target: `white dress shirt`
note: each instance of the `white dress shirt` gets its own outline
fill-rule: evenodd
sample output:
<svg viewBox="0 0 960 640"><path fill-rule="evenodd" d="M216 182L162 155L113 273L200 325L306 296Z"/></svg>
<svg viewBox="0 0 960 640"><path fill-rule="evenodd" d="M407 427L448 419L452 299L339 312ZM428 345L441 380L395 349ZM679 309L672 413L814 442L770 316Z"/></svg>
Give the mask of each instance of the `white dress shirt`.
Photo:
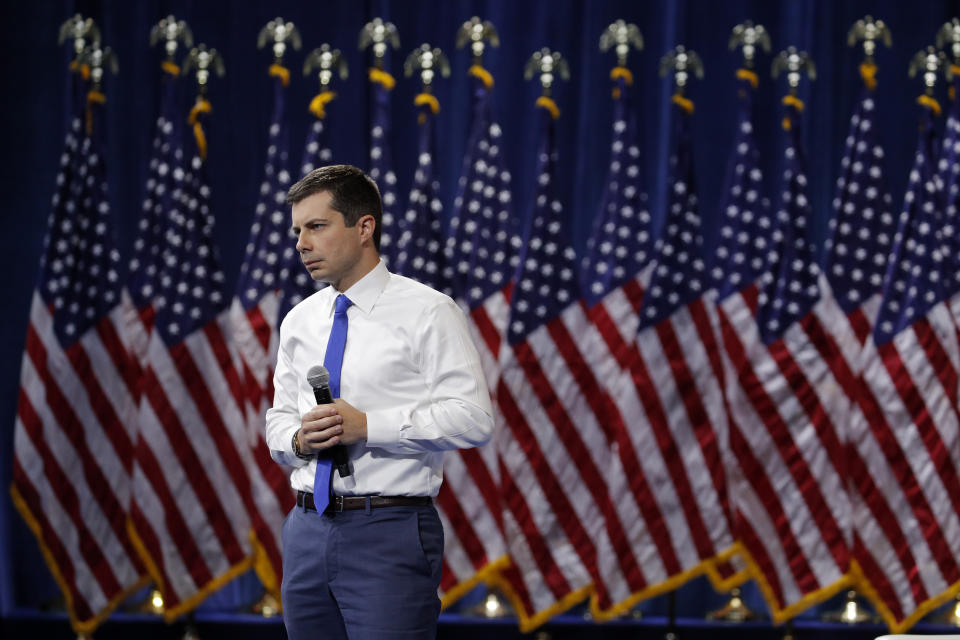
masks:
<svg viewBox="0 0 960 640"><path fill-rule="evenodd" d="M341 375L340 396L367 416L367 442L349 445L352 475L344 478L333 472L333 494L342 495L436 496L441 483L443 451L482 445L489 440L493 429L492 407L480 360L461 309L447 296L405 277L390 273L382 262L343 293L354 303L347 309L348 329ZM266 413L266 439L274 461L294 467L290 480L293 489L312 492L316 463L298 458L292 450L292 436L301 426L301 416L317 404L305 374L313 366L323 363L338 291L329 286L305 299L288 313L281 325L273 407Z"/></svg>

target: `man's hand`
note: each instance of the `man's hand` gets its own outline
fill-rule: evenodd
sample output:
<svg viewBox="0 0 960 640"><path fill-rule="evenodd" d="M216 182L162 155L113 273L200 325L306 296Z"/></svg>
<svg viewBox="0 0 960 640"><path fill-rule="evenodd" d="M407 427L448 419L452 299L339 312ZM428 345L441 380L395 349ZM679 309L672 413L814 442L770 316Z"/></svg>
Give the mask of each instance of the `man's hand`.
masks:
<svg viewBox="0 0 960 640"><path fill-rule="evenodd" d="M341 399L336 399L333 404L317 405L302 416L298 440L302 453L315 453L339 444L347 445L366 440L366 415Z"/></svg>
<svg viewBox="0 0 960 640"><path fill-rule="evenodd" d="M298 439L300 450L306 454L319 452L341 443L341 435L343 431L341 424L342 420L334 405L317 405L301 417L301 427L298 433Z"/></svg>
<svg viewBox="0 0 960 640"><path fill-rule="evenodd" d="M367 427L366 414L360 411L342 399L338 398L334 400L334 406L338 414L341 418L342 435L340 436L342 444L352 444L358 442L366 442L367 436Z"/></svg>

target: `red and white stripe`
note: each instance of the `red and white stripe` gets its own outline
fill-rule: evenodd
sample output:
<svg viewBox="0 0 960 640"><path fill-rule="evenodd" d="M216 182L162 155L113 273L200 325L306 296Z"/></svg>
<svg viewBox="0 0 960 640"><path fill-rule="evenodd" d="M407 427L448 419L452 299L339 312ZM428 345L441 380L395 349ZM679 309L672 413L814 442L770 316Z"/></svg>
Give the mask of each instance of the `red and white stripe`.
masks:
<svg viewBox="0 0 960 640"><path fill-rule="evenodd" d="M680 576L688 577L712 568L715 556L730 549L734 543L724 506L726 483L719 445L725 432L726 423L719 378L722 373L718 359L711 308L699 300L679 309L672 317L637 333L631 354L609 388L617 410L613 415L616 454L611 457L607 475L613 504L620 521L629 524L627 546L635 560L635 568L626 574L626 581L612 593L611 612L621 612L634 603L663 589L665 584ZM601 558L611 555L622 560L622 555L601 547Z"/></svg>
<svg viewBox="0 0 960 640"><path fill-rule="evenodd" d="M951 312L956 330L956 336L958 344L960 344L960 293L957 293L949 300L947 304ZM958 380L958 394L960 394L960 380Z"/></svg>
<svg viewBox="0 0 960 640"><path fill-rule="evenodd" d="M13 490L15 503L37 536L50 567L64 591L75 630L88 633L133 590L142 585L146 573L126 528L129 501L134 431L136 371L122 329L122 313L120 305L65 350L54 332L52 315L36 292L33 298L23 361L14 436Z"/></svg>
<svg viewBox="0 0 960 640"><path fill-rule="evenodd" d="M605 446L608 454L601 472L611 498L604 503L604 518L608 525L607 535L597 539L597 559L599 579L591 605L593 614L601 621L619 614L624 603L639 590L637 576L642 573L643 551L632 546L631 541L637 538L637 521L634 514L614 508L623 497L617 493L618 489L629 484L629 479L623 476L623 466L613 459L613 452L619 452L617 427L626 423L612 399L615 387L610 384L624 375L636 350L635 341L639 324L638 312L641 307L645 285L649 283L650 268L642 274L611 291L586 311L591 329L582 335L581 351L586 359L586 364L601 387L596 394L605 403L597 413L605 430Z"/></svg>
<svg viewBox="0 0 960 640"><path fill-rule="evenodd" d="M960 437L956 400L957 351L956 332L948 305L940 303L927 316L896 336L892 342L879 346L869 339L865 351L861 393L850 420L852 508L855 531L853 554L863 576L869 583L878 608L894 632L906 629L941 601L943 595L960 580Z"/></svg>
<svg viewBox="0 0 960 640"><path fill-rule="evenodd" d="M618 366L606 342L581 301L567 307L559 317L530 333L525 342L510 346L505 344L501 352L502 371L497 394L500 420L497 445L504 467L502 483L507 541L516 570L507 577L520 609L521 629L531 629L596 590L599 603L609 603L611 586L627 584L626 572L636 570L638 563L626 543L631 522L620 518L607 485L614 433L610 426L612 405L600 379ZM611 308L619 319L633 305L622 292L611 296ZM605 564L599 565L599 548L611 548L618 552L615 558L605 557Z"/></svg>
<svg viewBox="0 0 960 640"><path fill-rule="evenodd" d="M445 607L453 603L479 580L496 581L497 569L505 565L507 552L503 535L502 508L499 495L500 473L495 446L492 442L480 448L448 452L444 458L444 480L436 502L445 533L444 569L439 592ZM493 395L501 371L497 359L509 315L509 298L512 287L508 286L490 296L467 316L468 326L478 350L488 387Z"/></svg>
<svg viewBox="0 0 960 640"><path fill-rule="evenodd" d="M254 501L261 477L248 473L254 468L243 411L240 376L234 365L234 356L225 338L230 329L229 312L223 312L213 321L168 349L155 331L151 336L144 373L139 418L140 431L136 449L131 514L134 528L152 563L151 569L163 592L166 618L172 619L191 609L226 580L250 567L252 550L250 528L263 526L263 518Z"/></svg>
<svg viewBox="0 0 960 640"><path fill-rule="evenodd" d="M236 347L236 367L242 381L242 391L246 430L246 444L250 450L252 466L248 471L252 481L253 499L261 518L253 530L258 542L257 552L263 555L256 564L260 579L271 593L279 599L282 576L282 548L281 529L285 516L295 504L295 497L289 482L289 471L278 465L271 457L265 442L265 415L273 400L273 379L279 334L275 323L278 313L280 293L274 292L263 297L255 307L245 311L239 301L235 299L230 311L233 341Z"/></svg>
<svg viewBox="0 0 960 640"><path fill-rule="evenodd" d="M779 340L768 346L761 340L756 320L756 286L752 286L722 301L720 314L727 379L726 392L731 414L729 441L730 497L737 514L737 536L750 556L775 620L783 621L847 585L850 555L851 525L844 453L851 371L840 347L858 343L847 320L831 298L822 297L808 315L788 329Z"/></svg>

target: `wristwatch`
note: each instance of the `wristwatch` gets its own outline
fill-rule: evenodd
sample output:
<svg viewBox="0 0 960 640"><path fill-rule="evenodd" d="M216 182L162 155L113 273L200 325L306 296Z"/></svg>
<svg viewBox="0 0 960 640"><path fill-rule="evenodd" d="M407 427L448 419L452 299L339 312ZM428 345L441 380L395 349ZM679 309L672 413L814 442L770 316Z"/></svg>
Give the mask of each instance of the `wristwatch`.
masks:
<svg viewBox="0 0 960 640"><path fill-rule="evenodd" d="M292 447L293 451L298 458L305 460L309 460L313 459L314 455L312 454L305 454L301 452L298 441L298 434L300 430L298 429L293 433L292 440Z"/></svg>

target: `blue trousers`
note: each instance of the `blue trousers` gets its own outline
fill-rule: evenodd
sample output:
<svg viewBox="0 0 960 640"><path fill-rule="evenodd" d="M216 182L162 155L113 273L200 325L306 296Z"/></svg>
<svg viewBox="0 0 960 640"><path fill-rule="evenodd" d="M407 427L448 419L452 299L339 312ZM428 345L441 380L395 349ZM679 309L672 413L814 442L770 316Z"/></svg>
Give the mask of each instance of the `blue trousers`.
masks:
<svg viewBox="0 0 960 640"><path fill-rule="evenodd" d="M290 640L348 639L353 640L435 640L440 606L437 592L441 578L443 543L443 529L435 508L431 506L400 506L322 514L295 506L284 522L282 531L283 553L282 601L284 623Z"/></svg>

